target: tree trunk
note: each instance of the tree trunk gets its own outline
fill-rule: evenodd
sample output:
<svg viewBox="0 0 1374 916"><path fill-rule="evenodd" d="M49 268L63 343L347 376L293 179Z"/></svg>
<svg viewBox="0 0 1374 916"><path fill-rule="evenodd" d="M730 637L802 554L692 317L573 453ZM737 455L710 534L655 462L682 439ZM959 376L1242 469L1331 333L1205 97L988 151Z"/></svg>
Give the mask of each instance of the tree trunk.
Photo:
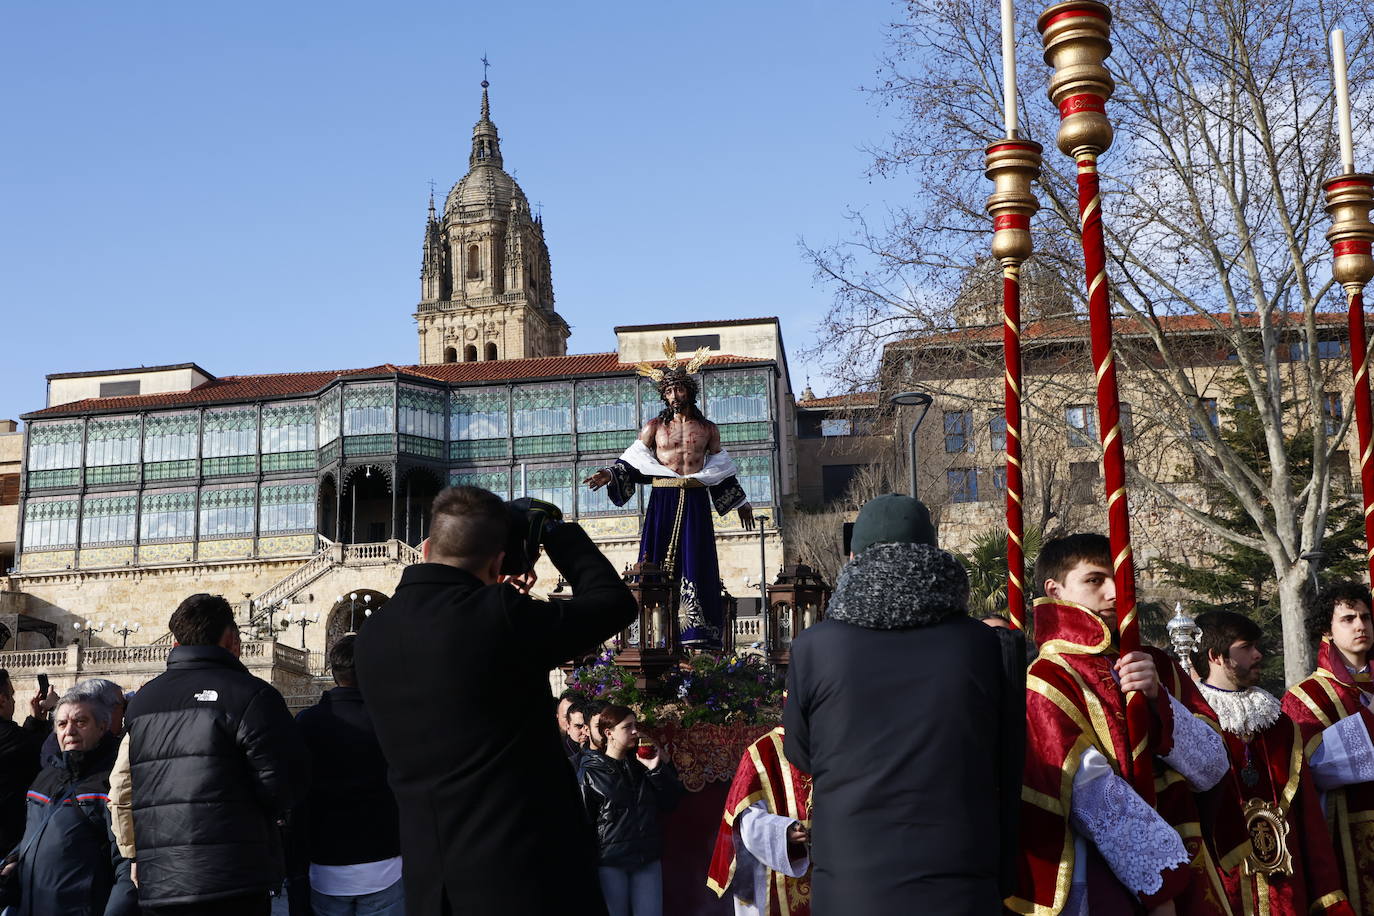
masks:
<svg viewBox="0 0 1374 916"><path fill-rule="evenodd" d="M1305 616L1305 598L1308 588L1309 562L1300 561L1290 566L1286 574L1279 578L1278 585L1283 641L1285 682L1290 687L1310 675L1314 668L1313 648L1307 634Z"/></svg>

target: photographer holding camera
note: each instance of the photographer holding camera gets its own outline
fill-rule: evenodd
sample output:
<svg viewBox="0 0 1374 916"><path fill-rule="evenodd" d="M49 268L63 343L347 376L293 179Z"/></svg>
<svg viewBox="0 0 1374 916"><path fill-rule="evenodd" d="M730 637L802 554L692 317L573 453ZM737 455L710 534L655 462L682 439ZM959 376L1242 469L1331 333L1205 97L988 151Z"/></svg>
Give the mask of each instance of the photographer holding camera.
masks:
<svg viewBox="0 0 1374 916"><path fill-rule="evenodd" d="M389 768L389 778L398 803L407 909L410 916L498 912L510 914L605 914L598 882L596 836L583 816L578 791L552 718L548 672L561 662L588 651L626 625L636 614L635 598L580 526L563 523L557 506L530 498L509 503L478 487L453 487L440 492L433 504L430 536L422 548L426 562L405 569L395 594L358 635L356 654L358 678ZM526 595L541 545L573 590L575 597L555 605Z"/></svg>

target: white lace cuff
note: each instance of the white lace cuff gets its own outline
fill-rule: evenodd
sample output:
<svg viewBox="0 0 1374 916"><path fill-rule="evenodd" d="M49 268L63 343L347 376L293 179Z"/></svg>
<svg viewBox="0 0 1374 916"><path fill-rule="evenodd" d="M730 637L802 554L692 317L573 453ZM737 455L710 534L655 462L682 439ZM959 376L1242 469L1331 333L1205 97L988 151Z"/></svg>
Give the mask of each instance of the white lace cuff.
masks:
<svg viewBox="0 0 1374 916"><path fill-rule="evenodd" d="M1374 781L1374 745L1361 715L1352 715L1341 720L1323 731L1321 742L1310 758L1310 767L1316 787L1324 792L1355 783Z"/></svg>
<svg viewBox="0 0 1374 916"><path fill-rule="evenodd" d="M1215 786L1229 770L1230 762L1223 740L1215 730L1197 718L1176 698L1169 695L1173 721L1173 738L1171 752L1162 758L1165 763L1184 777L1195 792L1205 791Z"/></svg>
<svg viewBox="0 0 1374 916"><path fill-rule="evenodd" d="M1190 859L1179 835L1134 790L1127 782L1113 772L1105 757L1094 748L1085 751L1074 779L1071 806L1071 823L1074 829L1094 844L1116 876L1130 891L1140 897L1158 893L1163 886L1165 872L1188 863Z"/></svg>

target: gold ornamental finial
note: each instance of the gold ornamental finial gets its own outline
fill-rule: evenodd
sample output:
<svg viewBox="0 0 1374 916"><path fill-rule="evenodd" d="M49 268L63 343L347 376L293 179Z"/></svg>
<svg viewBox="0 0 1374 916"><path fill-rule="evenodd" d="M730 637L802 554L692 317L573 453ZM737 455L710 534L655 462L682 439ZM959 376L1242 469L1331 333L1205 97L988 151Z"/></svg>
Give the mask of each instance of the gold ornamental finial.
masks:
<svg viewBox="0 0 1374 916"><path fill-rule="evenodd" d="M994 184L994 190L987 200L986 209L993 222L992 254L1004 267L1009 261L1019 265L1032 255L1030 220L1040 206L1031 188L1032 182L1039 178L1042 164L1042 146L1034 141L1015 139L1002 139L987 146L985 174Z"/></svg>
<svg viewBox="0 0 1374 916"><path fill-rule="evenodd" d="M1064 154L1076 157L1080 151L1103 152L1112 144L1113 131L1106 114L1106 103L1116 86L1104 62L1112 51L1109 35L1111 12L1106 5L1095 0L1069 0L1049 7L1040 16L1037 23L1045 50L1044 59L1055 71L1049 86L1049 97L1060 110L1061 122L1057 138L1058 146Z"/></svg>
<svg viewBox="0 0 1374 916"><path fill-rule="evenodd" d="M1334 255L1333 277L1349 295L1361 292L1364 286L1374 278L1374 258L1371 254L1371 245L1374 241L1374 224L1370 218L1371 207L1374 207L1374 175L1361 173L1339 175L1323 185L1327 201L1325 209L1333 223L1325 235L1332 246Z"/></svg>

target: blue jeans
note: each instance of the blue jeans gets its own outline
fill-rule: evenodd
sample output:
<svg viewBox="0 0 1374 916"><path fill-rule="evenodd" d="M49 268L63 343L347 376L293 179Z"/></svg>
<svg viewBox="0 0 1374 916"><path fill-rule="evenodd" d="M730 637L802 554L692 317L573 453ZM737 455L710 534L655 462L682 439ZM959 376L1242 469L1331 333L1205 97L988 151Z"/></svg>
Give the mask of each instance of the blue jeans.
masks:
<svg viewBox="0 0 1374 916"><path fill-rule="evenodd" d="M662 916L662 878L661 861L656 860L637 868L598 867L599 879L610 916Z"/></svg>
<svg viewBox="0 0 1374 916"><path fill-rule="evenodd" d="M402 880L397 880L392 886L370 894L351 896L331 896L311 889L311 904L316 916L405 916L405 898Z"/></svg>

